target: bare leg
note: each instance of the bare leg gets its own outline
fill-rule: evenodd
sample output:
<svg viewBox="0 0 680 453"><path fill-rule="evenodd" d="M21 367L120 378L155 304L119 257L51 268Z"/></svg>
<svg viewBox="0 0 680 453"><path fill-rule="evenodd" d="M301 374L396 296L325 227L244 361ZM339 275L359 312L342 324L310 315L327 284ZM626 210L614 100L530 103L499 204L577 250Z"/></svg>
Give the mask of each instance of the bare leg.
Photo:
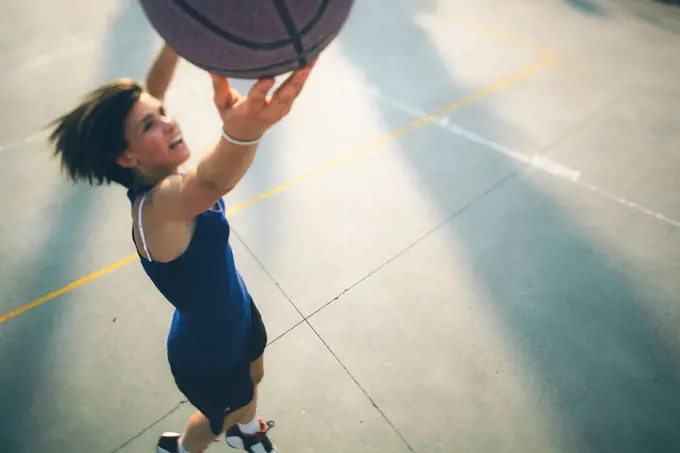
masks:
<svg viewBox="0 0 680 453"><path fill-rule="evenodd" d="M182 445L189 453L199 453L205 450L218 437L213 433L211 432L207 418L201 413L197 411L192 416L182 436Z"/></svg>
<svg viewBox="0 0 680 453"><path fill-rule="evenodd" d="M212 433L207 419L201 412L196 412L190 419L187 427L182 437L182 443L184 448L190 453L200 453L219 437ZM261 357L251 364L250 369L251 377L254 383L254 396L250 403L246 406L230 414L225 418L224 425L225 430L237 423L246 424L256 417L257 409L257 401L258 385L261 381L264 375L264 366L263 357Z"/></svg>
<svg viewBox="0 0 680 453"><path fill-rule="evenodd" d="M218 437L210 430L209 422L202 413L197 412L190 418L189 423L182 436L182 446L190 453L201 453L211 445ZM256 407L256 402L254 398L248 405L228 415L225 419L225 427L230 426L243 420L250 420L255 417Z"/></svg>

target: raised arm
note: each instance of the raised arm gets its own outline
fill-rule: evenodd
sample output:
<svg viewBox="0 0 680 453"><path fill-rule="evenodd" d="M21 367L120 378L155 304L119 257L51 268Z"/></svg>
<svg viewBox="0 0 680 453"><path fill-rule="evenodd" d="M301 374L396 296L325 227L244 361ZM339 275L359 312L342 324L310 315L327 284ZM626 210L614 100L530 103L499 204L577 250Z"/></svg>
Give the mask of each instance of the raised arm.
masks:
<svg viewBox="0 0 680 453"><path fill-rule="evenodd" d="M152 191L152 201L149 206L150 214L156 222L171 222L188 220L209 208L220 198L232 190L250 168L261 138L267 130L287 115L297 97L303 88L312 68L313 64L294 73L268 98L268 94L275 83L274 79L263 79L254 84L247 97L243 97L231 88L226 78L213 75L214 102L222 121L222 131L215 131L222 136L216 145L203 156L196 167L183 176L175 175L166 179Z"/></svg>
<svg viewBox="0 0 680 453"><path fill-rule="evenodd" d="M175 52L165 44L164 44L155 58L147 75L146 82L146 87L148 92L159 100L163 101L176 69L179 58Z"/></svg>

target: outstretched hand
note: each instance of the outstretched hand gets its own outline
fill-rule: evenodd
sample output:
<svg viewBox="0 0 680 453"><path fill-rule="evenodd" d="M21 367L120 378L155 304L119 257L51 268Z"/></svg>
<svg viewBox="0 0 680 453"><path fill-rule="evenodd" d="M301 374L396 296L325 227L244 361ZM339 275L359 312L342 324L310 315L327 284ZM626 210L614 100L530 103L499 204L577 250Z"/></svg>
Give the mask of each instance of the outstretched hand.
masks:
<svg viewBox="0 0 680 453"><path fill-rule="evenodd" d="M230 86L228 78L219 75L211 74L214 92L214 102L222 120L226 132L231 136L240 140L253 140L259 138L271 127L287 115L304 87L316 61L315 59L308 65L296 71L276 90L272 96L267 96L276 81L272 78L258 80L253 86L245 98Z"/></svg>

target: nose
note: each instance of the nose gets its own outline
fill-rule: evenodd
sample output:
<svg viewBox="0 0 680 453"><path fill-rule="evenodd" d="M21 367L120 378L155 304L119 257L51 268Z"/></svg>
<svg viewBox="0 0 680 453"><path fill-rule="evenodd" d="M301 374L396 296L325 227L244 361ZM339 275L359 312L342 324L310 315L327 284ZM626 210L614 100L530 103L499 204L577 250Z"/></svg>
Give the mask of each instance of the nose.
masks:
<svg viewBox="0 0 680 453"><path fill-rule="evenodd" d="M177 123L174 118L173 118L169 116L163 116L161 119L163 123L165 132L169 134L173 134L177 132L178 131L178 127Z"/></svg>

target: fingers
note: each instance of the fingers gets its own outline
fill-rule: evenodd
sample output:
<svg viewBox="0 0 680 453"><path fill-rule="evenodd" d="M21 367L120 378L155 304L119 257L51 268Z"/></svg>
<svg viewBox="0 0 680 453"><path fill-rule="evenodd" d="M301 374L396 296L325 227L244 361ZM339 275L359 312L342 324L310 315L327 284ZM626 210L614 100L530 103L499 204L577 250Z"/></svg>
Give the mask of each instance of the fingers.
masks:
<svg viewBox="0 0 680 453"><path fill-rule="evenodd" d="M254 83L249 92L248 96L244 98L239 93L232 89L227 78L220 75L210 74L212 79L214 92L214 101L224 124L249 124L251 128L256 127L258 133L262 132L280 120L291 110L293 103L302 90L316 62L316 57L310 64L294 72L276 91L272 97L268 96L270 90L274 87L276 80L272 77L261 79Z"/></svg>
<svg viewBox="0 0 680 453"><path fill-rule="evenodd" d="M210 73L212 81L214 93L214 102L218 108L225 108L231 105L232 100L231 97L231 91L229 82L228 78L218 75Z"/></svg>
<svg viewBox="0 0 680 453"><path fill-rule="evenodd" d="M275 78L268 78L259 80L254 84L249 93L248 96L249 101L255 106L260 107L266 103L267 99L267 95L270 89L274 86L275 82Z"/></svg>
<svg viewBox="0 0 680 453"><path fill-rule="evenodd" d="M294 101L301 92L317 60L316 58L306 66L294 72L277 90L273 96L271 102L272 106L281 107L286 109L290 107Z"/></svg>

